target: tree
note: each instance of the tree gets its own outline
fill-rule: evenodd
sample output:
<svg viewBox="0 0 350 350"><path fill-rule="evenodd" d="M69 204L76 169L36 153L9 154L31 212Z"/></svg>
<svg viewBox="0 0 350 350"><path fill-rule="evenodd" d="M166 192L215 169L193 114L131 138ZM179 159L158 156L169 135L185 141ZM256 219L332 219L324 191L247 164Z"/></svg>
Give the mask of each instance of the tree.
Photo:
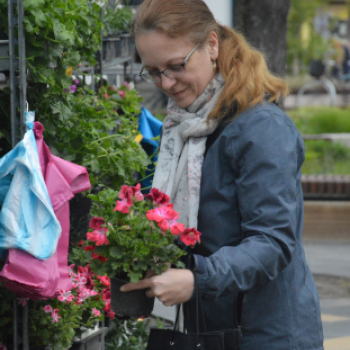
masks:
<svg viewBox="0 0 350 350"><path fill-rule="evenodd" d="M242 33L251 45L264 53L270 71L279 76L284 76L286 72L287 36L287 21L290 4L290 0L236 0L234 12L234 28Z"/></svg>

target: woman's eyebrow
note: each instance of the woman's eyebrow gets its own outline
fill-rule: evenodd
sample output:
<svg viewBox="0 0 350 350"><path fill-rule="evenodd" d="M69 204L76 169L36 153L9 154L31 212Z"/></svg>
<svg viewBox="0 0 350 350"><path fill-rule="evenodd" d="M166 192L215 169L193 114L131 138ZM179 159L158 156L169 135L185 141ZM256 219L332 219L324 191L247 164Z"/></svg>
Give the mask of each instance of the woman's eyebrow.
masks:
<svg viewBox="0 0 350 350"><path fill-rule="evenodd" d="M177 58L173 58L165 62L165 66L167 66L167 67L171 66L175 64L179 64L183 63L186 57L179 57ZM154 70L158 70L158 68L152 67L145 65L144 64L144 68L152 69Z"/></svg>

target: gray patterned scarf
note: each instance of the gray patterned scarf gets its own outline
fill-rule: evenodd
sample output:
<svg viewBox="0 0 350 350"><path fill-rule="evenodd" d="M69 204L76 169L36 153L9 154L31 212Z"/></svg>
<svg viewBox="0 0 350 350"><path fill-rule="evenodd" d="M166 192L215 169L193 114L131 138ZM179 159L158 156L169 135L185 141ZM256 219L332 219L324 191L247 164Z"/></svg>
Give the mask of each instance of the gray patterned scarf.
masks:
<svg viewBox="0 0 350 350"><path fill-rule="evenodd" d="M197 228L197 220L199 204L200 188L202 169L206 144L207 136L214 132L218 122L211 120L208 128L207 117L214 107L223 89L224 79L219 72L202 94L197 98L191 106L185 109L178 107L174 101L170 100L168 107L168 113L163 123L163 132L160 151L153 182L153 186L170 196L170 201L174 204L174 208L180 215L179 222L183 223L188 227L193 227Z"/></svg>

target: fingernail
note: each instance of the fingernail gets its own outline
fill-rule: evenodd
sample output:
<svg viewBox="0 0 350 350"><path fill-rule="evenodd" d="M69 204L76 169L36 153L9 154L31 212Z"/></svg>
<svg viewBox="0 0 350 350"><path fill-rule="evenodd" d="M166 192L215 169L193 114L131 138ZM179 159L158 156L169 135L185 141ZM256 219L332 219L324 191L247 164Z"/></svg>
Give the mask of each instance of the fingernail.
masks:
<svg viewBox="0 0 350 350"><path fill-rule="evenodd" d="M120 289L120 291L124 292L125 290L125 286L121 286Z"/></svg>

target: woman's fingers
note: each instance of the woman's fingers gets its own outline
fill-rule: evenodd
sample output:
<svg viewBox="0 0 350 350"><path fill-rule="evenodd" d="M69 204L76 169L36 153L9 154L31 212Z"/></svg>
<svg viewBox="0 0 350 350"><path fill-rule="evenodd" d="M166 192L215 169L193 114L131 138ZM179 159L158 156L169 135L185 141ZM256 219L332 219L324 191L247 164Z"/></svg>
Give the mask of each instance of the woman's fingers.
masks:
<svg viewBox="0 0 350 350"><path fill-rule="evenodd" d="M131 291L134 290L150 288L152 284L151 278L147 278L149 279L144 279L134 283L128 283L124 285L120 288L120 291L125 292Z"/></svg>
<svg viewBox="0 0 350 350"><path fill-rule="evenodd" d="M145 294L149 297L156 297L166 306L170 306L188 301L192 295L194 287L194 278L193 274L190 270L180 269L172 269L170 268L160 275L156 275L139 281L135 283L130 283L126 284L120 288L121 291L126 292L139 289L148 289Z"/></svg>

